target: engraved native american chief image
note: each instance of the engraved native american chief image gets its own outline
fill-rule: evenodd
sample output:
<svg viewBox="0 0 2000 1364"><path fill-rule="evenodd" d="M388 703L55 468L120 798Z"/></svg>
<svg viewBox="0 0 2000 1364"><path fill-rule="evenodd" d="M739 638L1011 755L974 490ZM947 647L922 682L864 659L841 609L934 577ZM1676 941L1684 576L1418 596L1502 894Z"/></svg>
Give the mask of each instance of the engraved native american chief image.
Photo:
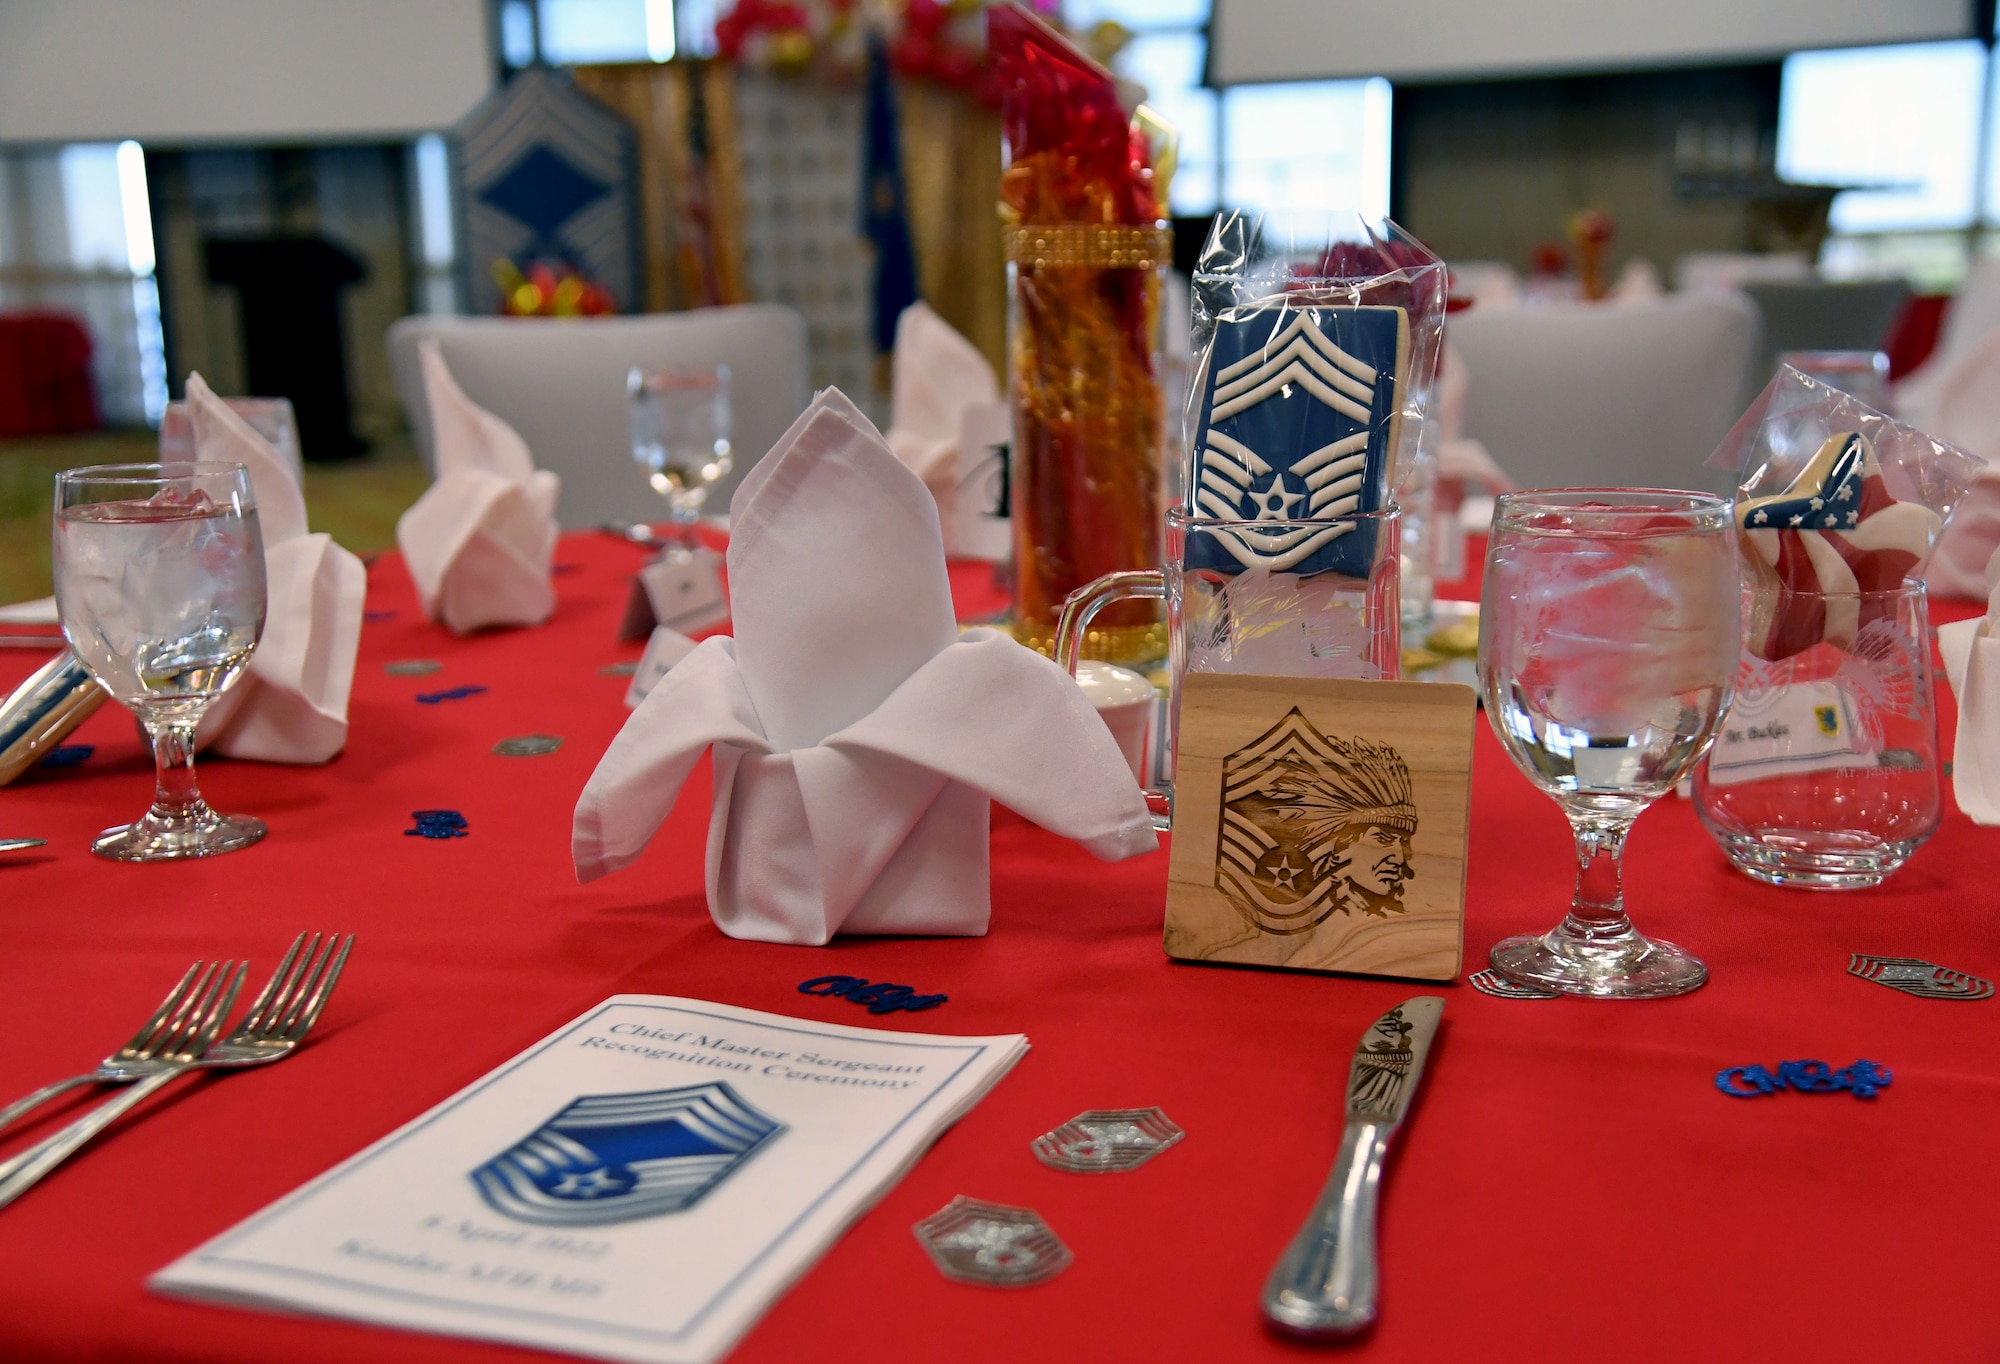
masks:
<svg viewBox="0 0 2000 1364"><path fill-rule="evenodd" d="M1295 707L1275 726L1224 760L1223 799L1216 863L1216 887L1255 929L1274 934L1305 934L1333 915L1380 917L1403 913L1403 884L1414 877L1411 843L1419 823L1408 766L1394 747L1359 737L1344 739L1324 736Z"/></svg>

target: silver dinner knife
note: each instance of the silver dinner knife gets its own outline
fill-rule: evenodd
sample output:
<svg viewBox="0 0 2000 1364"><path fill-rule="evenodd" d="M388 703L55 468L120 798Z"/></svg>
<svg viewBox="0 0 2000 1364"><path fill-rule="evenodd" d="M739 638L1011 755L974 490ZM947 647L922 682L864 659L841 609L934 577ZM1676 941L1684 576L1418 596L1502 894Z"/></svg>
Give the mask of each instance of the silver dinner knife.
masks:
<svg viewBox="0 0 2000 1364"><path fill-rule="evenodd" d="M1444 1007L1441 996L1415 996L1372 1023L1354 1052L1347 1093L1345 1129L1331 1175L1309 1218L1272 1271L1261 1297L1266 1319L1287 1333L1310 1338L1336 1338L1358 1334L1372 1325L1377 1315L1378 1270L1376 1244L1378 1186L1388 1142L1405 1117Z"/></svg>

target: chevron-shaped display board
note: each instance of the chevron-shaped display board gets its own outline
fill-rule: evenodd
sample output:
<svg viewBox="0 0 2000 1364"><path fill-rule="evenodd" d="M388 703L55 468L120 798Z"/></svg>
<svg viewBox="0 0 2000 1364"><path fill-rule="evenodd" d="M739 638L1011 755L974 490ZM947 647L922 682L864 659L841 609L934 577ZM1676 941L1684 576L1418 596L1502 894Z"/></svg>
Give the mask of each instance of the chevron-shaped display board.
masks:
<svg viewBox="0 0 2000 1364"><path fill-rule="evenodd" d="M524 270L536 262L568 266L608 292L620 313L637 311L642 305L635 133L620 115L545 67L532 67L519 72L450 131L450 143L457 180L454 216L460 236L458 270L472 313L498 313L502 301L493 266L503 259Z"/></svg>
<svg viewBox="0 0 2000 1364"><path fill-rule="evenodd" d="M1183 678L1164 942L1170 958L1438 980L1455 978L1460 969L1475 695L1467 685L1191 673Z"/></svg>

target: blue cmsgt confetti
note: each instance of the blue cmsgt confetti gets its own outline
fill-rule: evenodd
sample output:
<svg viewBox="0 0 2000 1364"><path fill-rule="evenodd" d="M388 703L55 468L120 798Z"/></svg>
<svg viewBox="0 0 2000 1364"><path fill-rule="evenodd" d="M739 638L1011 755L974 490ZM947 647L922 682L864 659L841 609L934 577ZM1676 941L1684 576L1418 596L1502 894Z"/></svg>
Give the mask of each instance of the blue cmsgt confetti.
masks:
<svg viewBox="0 0 2000 1364"><path fill-rule="evenodd" d="M462 699L488 691L487 687L480 685L468 685L427 693L418 693L415 698L420 704L436 704L441 702Z"/></svg>
<svg viewBox="0 0 2000 1364"><path fill-rule="evenodd" d="M946 994L918 995L912 986L889 983L871 983L864 978L842 975L818 977L802 983L797 987L800 993L821 996L840 996L855 1004L866 1006L872 1014L885 1014L901 1010L914 1012L933 1008L949 1000Z"/></svg>
<svg viewBox="0 0 2000 1364"><path fill-rule="evenodd" d="M463 815L456 810L439 809L414 811L412 816L417 826L405 830L404 835L435 839L461 838L468 836L469 828Z"/></svg>
<svg viewBox="0 0 2000 1364"><path fill-rule="evenodd" d="M64 768L76 766L90 759L94 753L94 745L86 744L65 744L53 749L41 759L40 765L49 768Z"/></svg>
<svg viewBox="0 0 2000 1364"><path fill-rule="evenodd" d="M1894 1079L1891 1071L1871 1061L1861 1058L1850 1066L1836 1071L1820 1060L1781 1061L1775 1074L1760 1065L1730 1067L1717 1073L1715 1083L1720 1091L1733 1097L1757 1097L1771 1094L1787 1087L1802 1093L1816 1093L1846 1091L1861 1099L1872 1099Z"/></svg>

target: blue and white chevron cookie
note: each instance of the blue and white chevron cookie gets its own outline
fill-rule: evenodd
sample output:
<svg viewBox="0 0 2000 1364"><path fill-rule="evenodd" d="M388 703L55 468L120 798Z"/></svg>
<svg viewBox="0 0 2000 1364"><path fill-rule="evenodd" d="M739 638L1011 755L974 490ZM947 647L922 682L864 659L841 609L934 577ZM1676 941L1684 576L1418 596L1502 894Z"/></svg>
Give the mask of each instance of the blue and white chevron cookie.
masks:
<svg viewBox="0 0 2000 1364"><path fill-rule="evenodd" d="M1189 494L1190 510L1197 518L1239 522L1321 522L1388 507L1410 351L1408 313L1395 307L1295 306L1289 301L1217 324L1197 433ZM1345 524L1192 531L1186 550L1187 567L1232 572L1252 567L1303 575L1332 572L1365 577L1375 554L1374 528Z"/></svg>

